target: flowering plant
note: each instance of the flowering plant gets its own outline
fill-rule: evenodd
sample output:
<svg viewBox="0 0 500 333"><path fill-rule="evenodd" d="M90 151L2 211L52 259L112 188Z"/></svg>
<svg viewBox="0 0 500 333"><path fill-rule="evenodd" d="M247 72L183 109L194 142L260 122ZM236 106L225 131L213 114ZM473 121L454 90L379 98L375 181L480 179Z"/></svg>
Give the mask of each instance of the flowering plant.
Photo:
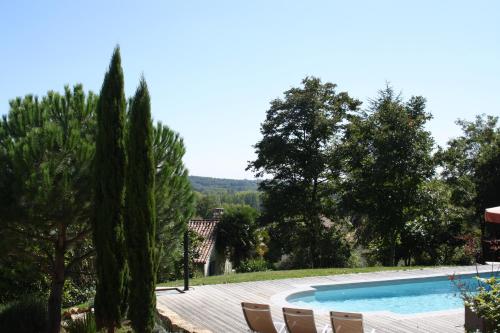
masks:
<svg viewBox="0 0 500 333"><path fill-rule="evenodd" d="M471 285L462 281L453 274L449 278L455 285L458 289L465 306L466 306L479 317L487 320L493 332L500 332L500 281L497 277L493 276L489 278L483 278L477 275L475 278L478 282L477 287L471 289Z"/></svg>

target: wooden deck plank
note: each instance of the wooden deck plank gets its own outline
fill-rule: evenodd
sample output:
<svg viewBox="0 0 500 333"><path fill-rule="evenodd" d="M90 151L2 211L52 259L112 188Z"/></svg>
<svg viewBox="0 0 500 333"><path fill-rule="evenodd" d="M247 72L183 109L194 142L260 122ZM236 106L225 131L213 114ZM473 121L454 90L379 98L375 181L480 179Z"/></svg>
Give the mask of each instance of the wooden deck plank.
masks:
<svg viewBox="0 0 500 333"><path fill-rule="evenodd" d="M467 272L474 273L477 268L468 266L460 267L442 267L418 270L390 271L350 274L330 276L274 280L218 285L196 286L185 294L157 293L157 307L172 311L184 320L201 329L209 330L215 333L245 332L247 328L241 309L241 302L245 301L270 304L273 318L277 322L283 322L281 304L275 304L271 298L275 295L281 293L291 292L299 286L339 283L354 283L392 279L415 278L437 275L452 274L456 272ZM464 314L459 310L452 313L437 313L420 314L413 316L400 316L390 313L378 314L364 313L365 326L368 331L375 327L377 332L411 333L418 332L463 333ZM328 313L315 310L315 317L318 328L329 323ZM487 267L481 269L487 272Z"/></svg>

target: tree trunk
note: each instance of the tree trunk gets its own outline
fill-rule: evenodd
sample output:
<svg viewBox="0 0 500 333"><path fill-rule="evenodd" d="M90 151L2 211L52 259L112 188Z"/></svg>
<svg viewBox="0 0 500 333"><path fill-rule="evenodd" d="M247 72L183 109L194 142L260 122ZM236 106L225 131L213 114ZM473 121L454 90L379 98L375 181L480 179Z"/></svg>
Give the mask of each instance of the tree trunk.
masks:
<svg viewBox="0 0 500 333"><path fill-rule="evenodd" d="M396 266L396 241L395 237L394 237L391 242L391 266Z"/></svg>
<svg viewBox="0 0 500 333"><path fill-rule="evenodd" d="M384 266L396 266L396 238L397 238L395 234L393 234L389 236L390 238L388 242L384 247L383 251L383 257L382 257Z"/></svg>
<svg viewBox="0 0 500 333"><path fill-rule="evenodd" d="M48 324L48 333L59 333L61 324L61 311L63 290L65 279L64 249L64 239L61 235L56 245L55 255L53 276L48 304L48 313L49 317Z"/></svg>
<svg viewBox="0 0 500 333"><path fill-rule="evenodd" d="M310 244L309 248L310 252L312 268L316 268L321 267L321 257L318 252L318 246L321 230L320 226L318 224L320 221L319 213L317 207L317 194L318 182L317 178L312 179L313 185L311 196L311 202L305 215L308 217L308 221L309 227L312 232L312 236L310 240Z"/></svg>

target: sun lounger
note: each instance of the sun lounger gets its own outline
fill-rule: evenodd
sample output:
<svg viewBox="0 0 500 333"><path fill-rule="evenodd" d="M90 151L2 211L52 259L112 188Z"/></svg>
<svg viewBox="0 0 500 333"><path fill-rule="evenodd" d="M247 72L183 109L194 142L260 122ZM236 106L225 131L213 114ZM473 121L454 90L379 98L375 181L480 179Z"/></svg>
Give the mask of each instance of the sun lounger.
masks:
<svg viewBox="0 0 500 333"><path fill-rule="evenodd" d="M315 324L314 315L312 310L304 309L287 308L283 308L283 313L287 330L290 333L317 333L318 331ZM329 325L326 325L320 332L325 333L329 330Z"/></svg>
<svg viewBox="0 0 500 333"><path fill-rule="evenodd" d="M363 322L363 318L361 313L356 313L340 312L330 311L331 326L334 333L364 333ZM375 332L374 328L371 333Z"/></svg>
<svg viewBox="0 0 500 333"><path fill-rule="evenodd" d="M285 331L285 323L277 323L279 327L278 329L273 322L269 305L265 304L250 303L246 302L241 302L242 310L250 332L255 333L281 333Z"/></svg>

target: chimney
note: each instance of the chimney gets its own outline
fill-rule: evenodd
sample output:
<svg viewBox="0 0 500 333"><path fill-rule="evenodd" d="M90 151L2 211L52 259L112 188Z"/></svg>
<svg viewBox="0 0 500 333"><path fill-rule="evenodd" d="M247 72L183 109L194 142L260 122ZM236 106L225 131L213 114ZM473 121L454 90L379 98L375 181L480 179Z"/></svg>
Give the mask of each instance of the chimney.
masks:
<svg viewBox="0 0 500 333"><path fill-rule="evenodd" d="M212 217L213 219L217 219L217 220L221 219L222 216L224 212L224 209L222 208L214 208L212 211Z"/></svg>

